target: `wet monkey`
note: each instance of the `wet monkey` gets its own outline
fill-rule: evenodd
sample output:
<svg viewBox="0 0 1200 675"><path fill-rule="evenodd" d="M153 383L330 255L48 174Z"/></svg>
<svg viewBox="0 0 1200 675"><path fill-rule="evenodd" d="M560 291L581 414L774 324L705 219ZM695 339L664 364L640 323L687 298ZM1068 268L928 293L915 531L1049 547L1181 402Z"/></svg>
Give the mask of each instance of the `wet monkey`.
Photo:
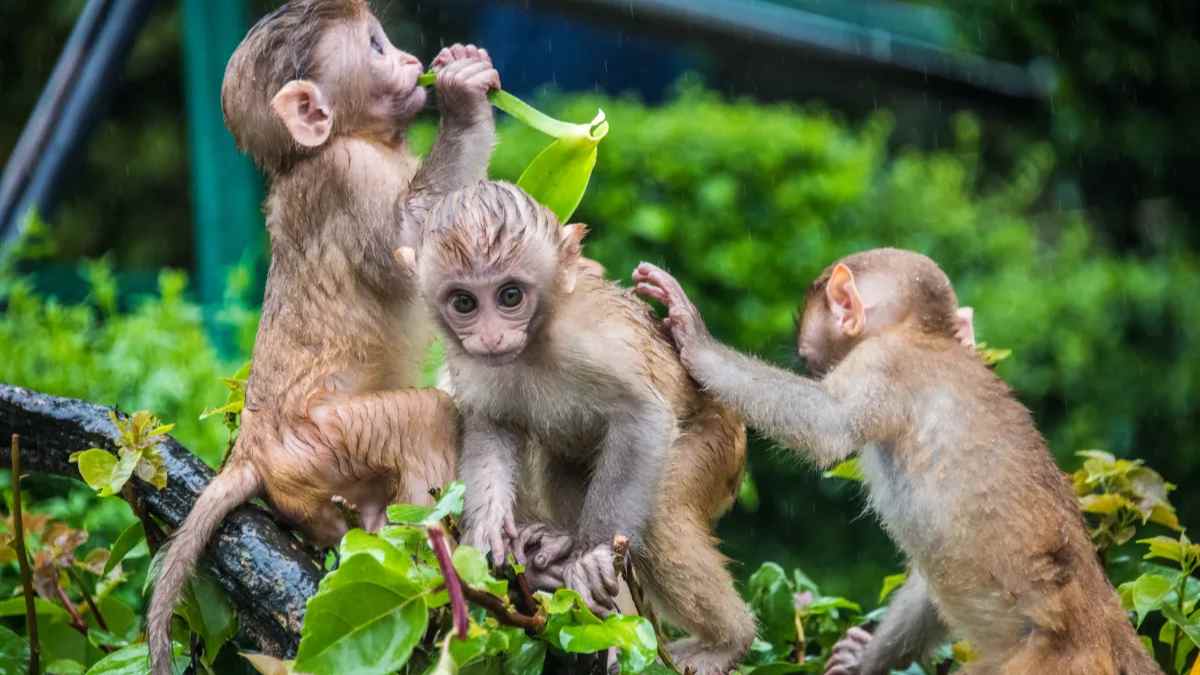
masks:
<svg viewBox="0 0 1200 675"><path fill-rule="evenodd" d="M224 468L202 494L169 545L150 605L148 634L155 674L170 672L170 619L180 592L217 525L234 507L260 495L318 546L334 545L349 526L345 505L352 506L364 528L376 529L385 521L385 506L395 501L421 502L453 475L458 437L457 414L448 395L415 387L432 328L417 305L413 279L397 270L391 251L418 239L421 206L439 195L483 178L494 142L494 124L486 93L501 84L485 50L459 44L443 50L434 61L441 118L438 138L423 164L410 153L405 140L408 124L426 103L426 92L416 82L423 69L419 60L392 45L364 0L294 0L267 15L250 30L229 61L221 91L226 124L239 145L266 172L270 187L265 209L272 255L240 434Z"/></svg>
<svg viewBox="0 0 1200 675"><path fill-rule="evenodd" d="M731 505L744 468L745 431L730 409L702 393L687 375L668 340L643 303L602 277L598 265L581 257L582 224L561 227L552 214L511 183L483 182L452 194L432 209L420 248L398 252L402 267L416 266L424 298L443 332L449 378L464 421L460 476L467 484L464 540L503 559L506 551L524 552L532 530L543 570L566 541L571 544L563 563L550 565L559 577L601 611L613 608L617 588L612 545L615 534L628 536L637 575L657 613L692 635L669 646L677 665L703 674L726 673L748 649L756 632L754 620L736 590L711 530L715 519Z"/></svg>
<svg viewBox="0 0 1200 675"><path fill-rule="evenodd" d="M874 634L855 628L835 646L826 675L878 674L903 667L949 633L968 639L980 656L962 670L972 674L1138 675L1161 672L1138 639L1098 561L1073 492L1023 405L970 348L969 313L961 312L948 278L932 260L914 252L881 248L852 255L829 267L809 288L797 345L815 379L802 377L741 354L716 342L673 276L645 262L634 272L637 293L668 306L666 322L685 365L704 390L742 414L747 424L824 467L859 452L871 506L909 560L912 571Z"/></svg>

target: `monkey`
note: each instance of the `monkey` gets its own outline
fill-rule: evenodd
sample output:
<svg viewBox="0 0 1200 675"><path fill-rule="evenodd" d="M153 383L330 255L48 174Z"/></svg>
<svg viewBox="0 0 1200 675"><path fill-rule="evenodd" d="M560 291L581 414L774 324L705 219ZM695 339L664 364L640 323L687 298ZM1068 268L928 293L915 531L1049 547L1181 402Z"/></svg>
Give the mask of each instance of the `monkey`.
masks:
<svg viewBox="0 0 1200 675"><path fill-rule="evenodd" d="M571 542L558 576L601 614L613 610L618 587L612 542L617 534L628 538L631 562L648 601L660 615L691 634L668 647L677 664L698 674L725 673L747 651L757 632L754 618L738 594L711 529L717 517L731 506L745 466L745 428L735 414L698 390L644 303L601 276L599 265L581 256L585 225L561 226L552 213L511 183L485 181L449 194L431 209L419 247L396 251L402 268L416 270L422 296L443 336L446 365L463 426L458 475L466 484L462 542L489 552L498 564L530 538L554 547Z"/></svg>
<svg viewBox="0 0 1200 675"><path fill-rule="evenodd" d="M911 572L874 634L856 627L834 647L825 675L867 675L902 668L936 644L948 630L969 641L980 656L961 671L972 674L1138 675L1161 672L1139 641L1101 567L1070 486L1050 454L1029 413L1000 378L974 353L969 311L960 313L957 298L945 273L928 256L887 247L850 255L828 267L808 289L796 344L812 378L771 366L716 342L676 279L660 268L644 262L633 273L636 294L666 306L665 322L684 365L703 390L737 411L752 429L826 467L858 451L871 508L908 558Z"/></svg>
<svg viewBox="0 0 1200 675"><path fill-rule="evenodd" d="M365 0L291 0L254 24L229 60L221 91L225 122L240 149L250 155L267 176L269 189L264 207L271 257L239 436L223 468L200 496L167 548L149 608L148 636L155 675L170 672L170 620L181 590L217 526L232 508L259 496L317 547L333 546L352 525L375 531L386 521L385 506L395 501L429 503L430 491L453 478L459 431L456 410L447 393L415 388L433 328L418 302L414 281L397 272L391 251L418 236L423 202L484 177L494 142L494 119L486 93L501 86L486 50L459 44L443 49L432 62L441 117L438 136L425 162L419 162L406 145L407 126L426 103L421 61L392 45Z"/></svg>

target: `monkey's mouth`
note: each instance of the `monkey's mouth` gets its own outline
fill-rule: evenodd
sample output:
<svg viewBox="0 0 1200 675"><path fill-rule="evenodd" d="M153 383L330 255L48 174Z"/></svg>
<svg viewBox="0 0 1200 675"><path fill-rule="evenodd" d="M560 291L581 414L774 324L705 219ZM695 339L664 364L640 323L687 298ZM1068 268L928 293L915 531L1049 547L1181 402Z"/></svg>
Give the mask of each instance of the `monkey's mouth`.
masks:
<svg viewBox="0 0 1200 675"><path fill-rule="evenodd" d="M523 350L519 347L500 352L489 352L483 351L473 352L473 356L485 365L492 367L497 367L507 365L513 363L521 354Z"/></svg>

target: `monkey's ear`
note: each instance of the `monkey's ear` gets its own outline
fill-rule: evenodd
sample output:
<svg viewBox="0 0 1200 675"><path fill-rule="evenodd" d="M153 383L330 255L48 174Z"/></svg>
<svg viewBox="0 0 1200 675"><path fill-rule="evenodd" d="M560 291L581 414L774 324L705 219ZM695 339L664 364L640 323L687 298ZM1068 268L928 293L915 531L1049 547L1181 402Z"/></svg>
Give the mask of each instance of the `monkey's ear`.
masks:
<svg viewBox="0 0 1200 675"><path fill-rule="evenodd" d="M333 115L325 95L315 83L307 80L293 80L282 87L272 100L271 107L287 128L293 139L303 147L317 147L327 142L332 130Z"/></svg>
<svg viewBox="0 0 1200 675"><path fill-rule="evenodd" d="M587 233L587 226L581 223L566 224L562 229L560 244L561 256L560 260L562 289L567 293L573 292L576 282L578 269L577 264L582 254L582 241Z"/></svg>
<svg viewBox="0 0 1200 675"><path fill-rule="evenodd" d="M965 346L973 349L976 345L976 340L973 325L973 308L968 306L964 306L957 309L955 317L955 337Z"/></svg>
<svg viewBox="0 0 1200 675"><path fill-rule="evenodd" d="M826 295L830 309L834 316L840 330L849 337L856 337L861 334L865 326L865 309L851 270L846 265L839 263L834 269L826 286Z"/></svg>
<svg viewBox="0 0 1200 675"><path fill-rule="evenodd" d="M404 271L410 274L415 274L416 270L416 257L415 250L411 247L404 246L396 249L393 253L394 257Z"/></svg>

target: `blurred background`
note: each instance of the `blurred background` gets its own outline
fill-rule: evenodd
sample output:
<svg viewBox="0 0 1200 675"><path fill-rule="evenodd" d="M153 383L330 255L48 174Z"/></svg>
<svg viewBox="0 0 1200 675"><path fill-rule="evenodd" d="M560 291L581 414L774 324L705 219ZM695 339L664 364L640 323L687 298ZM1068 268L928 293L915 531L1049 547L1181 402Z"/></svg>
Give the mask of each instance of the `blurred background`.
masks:
<svg viewBox="0 0 1200 675"><path fill-rule="evenodd" d="M886 245L916 248L940 261L975 314L979 339L1014 352L997 368L1031 410L1065 470L1077 468L1079 450L1097 448L1144 460L1181 487L1173 496L1185 525L1200 522L1200 416L1200 262L1197 258L1200 155L1200 22L1191 2L1018 0L939 2L796 0L596 0L477 2L423 0L374 3L394 43L428 61L443 44L470 40L490 49L506 88L562 118L584 121L603 107L611 123L589 191L575 217L593 228L587 250L621 280L642 258L666 265L680 276L719 338L785 365L793 361L793 320L806 285L828 262L858 249ZM266 261L259 174L236 151L220 119L219 88L226 60L252 21L278 3L255 0L47 0L0 3L0 165L0 381L134 410L145 408L174 423L179 439L216 466L226 445L220 419L198 420L200 412L225 400L219 377L236 371L252 345ZM802 568L826 589L874 605L880 575L900 570L903 562L869 515L855 484L827 478L756 438L743 497L719 529L741 576L768 559ZM95 540L109 540L133 519L125 506L60 479L37 478L38 510L88 528ZM547 139L504 119L492 175L513 180ZM427 148L436 120L431 112L414 135Z"/></svg>

